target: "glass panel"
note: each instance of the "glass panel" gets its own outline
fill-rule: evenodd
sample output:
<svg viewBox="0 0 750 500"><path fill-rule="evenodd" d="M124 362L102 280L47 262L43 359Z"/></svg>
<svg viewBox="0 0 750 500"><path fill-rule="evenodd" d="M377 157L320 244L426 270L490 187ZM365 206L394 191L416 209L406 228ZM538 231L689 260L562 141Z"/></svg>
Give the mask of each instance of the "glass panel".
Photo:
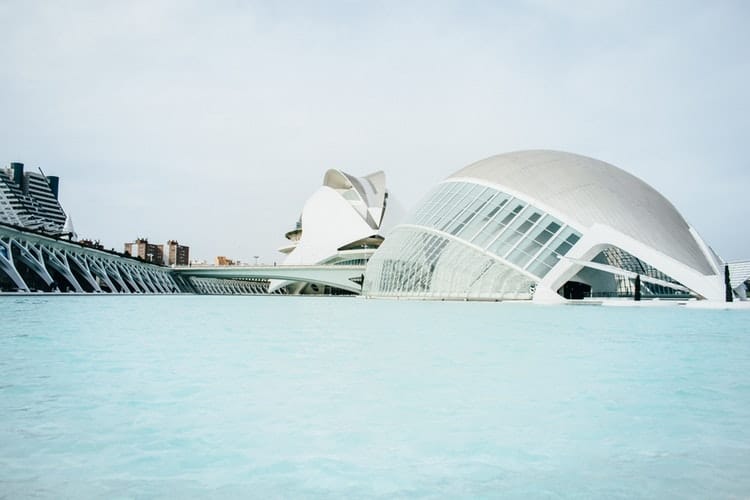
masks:
<svg viewBox="0 0 750 500"><path fill-rule="evenodd" d="M510 205L506 205L495 217L484 230L477 234L473 242L480 247L485 247L501 233L505 228L523 209L527 205L516 202ZM511 210L508 210L511 206L515 207Z"/></svg>
<svg viewBox="0 0 750 500"><path fill-rule="evenodd" d="M443 191L443 186L439 185L428 194L422 202L420 202L413 214L407 219L406 223L418 224L422 224L427 215L431 213L435 206L437 200L441 195Z"/></svg>
<svg viewBox="0 0 750 500"><path fill-rule="evenodd" d="M556 225L549 229L558 229L558 235L549 243L547 248L528 266L527 270L533 274L540 277L544 277L549 270L557 264L559 260L559 256L565 255L580 238L580 234L569 227L561 230Z"/></svg>
<svg viewBox="0 0 750 500"><path fill-rule="evenodd" d="M580 238L576 234L572 234L567 237L565 241L561 242L555 249L555 252L562 256L566 255L567 253L578 240Z"/></svg>
<svg viewBox="0 0 750 500"><path fill-rule="evenodd" d="M488 200L492 195L491 190L485 190L448 226L445 230L451 234L455 235L459 233L476 215L488 202Z"/></svg>
<svg viewBox="0 0 750 500"><path fill-rule="evenodd" d="M493 197L489 198L486 204L479 209L475 217L463 228L457 234L464 239L469 241L499 212L509 199L507 195L495 191Z"/></svg>
<svg viewBox="0 0 750 500"><path fill-rule="evenodd" d="M462 197L455 203L450 212L450 216L446 217L442 220L440 225L435 227L443 231L449 232L449 228L462 216L468 206L475 202L477 197L487 188L479 185L472 185L470 189L466 191Z"/></svg>
<svg viewBox="0 0 750 500"><path fill-rule="evenodd" d="M516 220L500 238L490 246L489 250L501 257L506 255L513 247L534 224L541 216L540 212L533 211L526 219L520 218Z"/></svg>
<svg viewBox="0 0 750 500"><path fill-rule="evenodd" d="M543 278L552 268L545 263L537 260L532 263L526 270L530 272L534 275Z"/></svg>
<svg viewBox="0 0 750 500"><path fill-rule="evenodd" d="M420 222L425 225L429 225L431 220L439 216L441 208L444 204L446 200L453 196L458 186L456 183L442 184L435 196L431 201L429 208L426 212Z"/></svg>
<svg viewBox="0 0 750 500"><path fill-rule="evenodd" d="M524 241L513 250L508 258L512 262L524 268L528 263L543 247L553 236L556 231L562 226L550 216L546 216L526 237Z"/></svg>
<svg viewBox="0 0 750 500"><path fill-rule="evenodd" d="M460 209L460 201L471 189L474 185L466 183L451 183L445 197L439 203L435 210L433 216L429 218L425 225L435 228L440 226L445 219L455 216L456 211Z"/></svg>

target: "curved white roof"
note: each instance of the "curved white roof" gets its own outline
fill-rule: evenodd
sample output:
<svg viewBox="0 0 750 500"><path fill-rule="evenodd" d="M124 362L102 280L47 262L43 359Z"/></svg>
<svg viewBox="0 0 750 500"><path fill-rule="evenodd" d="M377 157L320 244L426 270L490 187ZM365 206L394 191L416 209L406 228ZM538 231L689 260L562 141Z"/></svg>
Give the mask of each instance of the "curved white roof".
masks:
<svg viewBox="0 0 750 500"><path fill-rule="evenodd" d="M325 173L323 185L343 193L343 195L362 216L374 230L379 229L384 213L386 191L385 182L385 175L384 171L378 171L363 177L356 177L337 169L330 169Z"/></svg>
<svg viewBox="0 0 750 500"><path fill-rule="evenodd" d="M528 197L529 201L540 200L541 204L557 211L582 227L588 227L596 223L607 225L689 266L705 275L715 274L691 232L688 224L671 203L655 189L636 177L614 166L599 160L571 153L546 150L530 150L497 155L474 163L458 171L448 178L473 178L509 188Z"/></svg>

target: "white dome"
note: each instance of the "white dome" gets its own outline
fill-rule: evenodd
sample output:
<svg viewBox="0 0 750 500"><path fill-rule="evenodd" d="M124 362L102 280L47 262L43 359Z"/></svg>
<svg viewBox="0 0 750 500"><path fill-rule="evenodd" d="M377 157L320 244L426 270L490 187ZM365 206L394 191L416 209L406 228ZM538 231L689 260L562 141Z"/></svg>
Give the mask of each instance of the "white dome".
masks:
<svg viewBox="0 0 750 500"><path fill-rule="evenodd" d="M565 152L534 150L497 155L471 164L438 184L402 223L396 226L368 263L362 289L366 296L475 300L526 300L558 302L563 299L633 297L639 275L649 297L680 299L691 297L722 301L725 293L720 260L666 198L636 177L605 162Z"/></svg>
<svg viewBox="0 0 750 500"><path fill-rule="evenodd" d="M453 174L449 179L476 179L494 184L557 211L569 221L584 229L596 223L604 224L669 256L705 275L715 274L691 232L688 224L671 203L655 189L636 177L606 162L571 153L547 150L531 150L514 152L493 156L470 165Z"/></svg>

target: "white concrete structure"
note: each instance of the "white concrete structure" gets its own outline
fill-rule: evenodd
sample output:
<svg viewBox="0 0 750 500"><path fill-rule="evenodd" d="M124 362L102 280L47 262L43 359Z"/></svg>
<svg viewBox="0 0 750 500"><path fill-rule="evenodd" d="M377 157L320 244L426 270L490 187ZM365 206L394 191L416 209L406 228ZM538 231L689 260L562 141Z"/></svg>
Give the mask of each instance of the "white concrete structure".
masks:
<svg viewBox="0 0 750 500"><path fill-rule="evenodd" d="M54 292L131 294L136 293L161 294L183 293L170 268L145 263L109 252L54 238L33 231L26 231L0 224L0 292Z"/></svg>
<svg viewBox="0 0 750 500"><path fill-rule="evenodd" d="M364 265L383 240L380 231L387 212L388 194L385 184L385 174L380 171L358 178L340 170L332 169L325 173L322 186L306 201L297 227L286 235L290 244L278 250L287 255L281 266L291 266L325 264L332 265ZM308 284L288 281L272 280L269 291L273 292L283 287L289 287L291 293L303 293Z"/></svg>
<svg viewBox="0 0 750 500"><path fill-rule="evenodd" d="M567 298L633 296L636 276L640 277L642 297L700 298L719 301L725 298L723 263L665 197L636 177L605 162L570 153L538 150L515 152L491 157L463 168L438 185L403 224L398 225L368 263L363 293L368 296L456 299L563 301Z"/></svg>

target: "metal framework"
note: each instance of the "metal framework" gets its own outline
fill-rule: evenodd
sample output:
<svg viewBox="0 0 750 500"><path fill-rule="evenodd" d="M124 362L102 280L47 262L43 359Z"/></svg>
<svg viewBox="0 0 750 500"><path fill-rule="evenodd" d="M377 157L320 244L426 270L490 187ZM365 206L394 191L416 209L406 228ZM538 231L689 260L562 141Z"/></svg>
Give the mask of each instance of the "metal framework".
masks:
<svg viewBox="0 0 750 500"><path fill-rule="evenodd" d="M43 292L110 293L127 294L136 293L165 294L182 293L182 289L169 269L96 249L82 246L74 243L0 225L0 291Z"/></svg>
<svg viewBox="0 0 750 500"><path fill-rule="evenodd" d="M267 295L271 294L278 295L283 295L287 293L285 289L277 290L273 292L269 292L269 280L251 280L235 279L211 278L189 277L188 279L196 294L207 295Z"/></svg>

